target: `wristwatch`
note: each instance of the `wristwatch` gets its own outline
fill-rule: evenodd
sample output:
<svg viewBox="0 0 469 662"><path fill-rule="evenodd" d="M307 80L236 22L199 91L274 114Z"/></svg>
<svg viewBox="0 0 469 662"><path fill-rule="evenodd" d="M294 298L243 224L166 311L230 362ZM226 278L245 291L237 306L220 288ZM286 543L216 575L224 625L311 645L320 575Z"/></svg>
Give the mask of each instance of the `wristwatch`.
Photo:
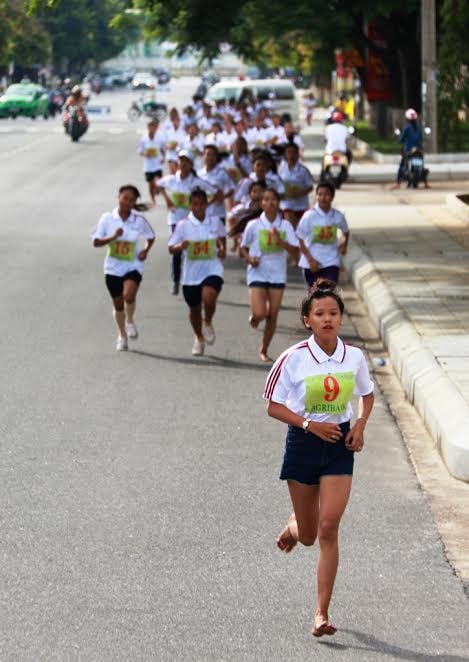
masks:
<svg viewBox="0 0 469 662"><path fill-rule="evenodd" d="M310 421L309 419L304 419L303 424L302 422L302 427L305 432L309 431L308 430L309 425Z"/></svg>

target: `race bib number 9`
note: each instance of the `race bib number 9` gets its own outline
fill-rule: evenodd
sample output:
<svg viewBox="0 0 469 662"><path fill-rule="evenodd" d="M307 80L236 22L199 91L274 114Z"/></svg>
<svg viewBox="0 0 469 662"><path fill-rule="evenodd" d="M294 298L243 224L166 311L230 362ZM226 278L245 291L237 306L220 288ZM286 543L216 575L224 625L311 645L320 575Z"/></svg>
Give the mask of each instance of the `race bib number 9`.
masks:
<svg viewBox="0 0 469 662"><path fill-rule="evenodd" d="M346 411L353 394L355 383L354 373L350 372L310 376L305 378L305 385L306 389L305 398L305 412L312 414L341 414Z"/></svg>
<svg viewBox="0 0 469 662"><path fill-rule="evenodd" d="M190 197L188 193L173 192L171 196L171 198L175 206L179 208L188 209L189 207L189 197Z"/></svg>
<svg viewBox="0 0 469 662"><path fill-rule="evenodd" d="M119 241L115 240L110 243L108 247L108 255L116 259L130 262L134 260L135 256L135 251L136 243L127 241Z"/></svg>
<svg viewBox="0 0 469 662"><path fill-rule="evenodd" d="M313 242L323 244L332 244L336 243L337 237L337 226L313 226Z"/></svg>
<svg viewBox="0 0 469 662"><path fill-rule="evenodd" d="M262 253L267 254L278 253L284 250L284 249L279 243L278 239L273 235L272 231L266 229L262 229L259 233L259 247ZM286 231L280 231L279 234L282 241L285 241L286 235Z"/></svg>
<svg viewBox="0 0 469 662"><path fill-rule="evenodd" d="M215 258L215 239L210 239L203 241L190 241L187 251L187 258L190 260L209 260Z"/></svg>
<svg viewBox="0 0 469 662"><path fill-rule="evenodd" d="M158 156L158 149L154 147L152 148L147 148L145 152L145 156L149 158L154 158Z"/></svg>

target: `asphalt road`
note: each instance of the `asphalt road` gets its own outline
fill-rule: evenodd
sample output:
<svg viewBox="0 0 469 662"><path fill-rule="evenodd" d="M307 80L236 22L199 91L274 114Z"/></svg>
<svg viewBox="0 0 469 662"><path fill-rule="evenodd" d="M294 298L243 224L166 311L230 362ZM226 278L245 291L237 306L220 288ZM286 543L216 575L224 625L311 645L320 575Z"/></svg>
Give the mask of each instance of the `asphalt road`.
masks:
<svg viewBox="0 0 469 662"><path fill-rule="evenodd" d="M341 563L331 613L340 630L333 639L314 641L310 635L315 549L298 549L285 558L273 543L290 510L286 487L277 480L285 428L267 417L261 395L268 370L256 361L257 334L249 329L243 268L232 256L226 262L226 281L216 317L217 342L202 359L190 357L191 338L184 301L169 295L167 228L161 204L147 215L158 234L139 296L137 318L141 334L128 353L117 353L111 309L102 274L103 250L92 249L89 236L101 213L113 208L118 186L129 181L145 187L135 151L138 126L123 120L130 92L101 98L113 104L112 120L97 122L79 144L70 144L56 122L21 120L0 123L1 253L3 266L2 313L0 600L0 661L228 661L393 660L458 662L469 659L468 602L461 585L448 564L426 498L418 486L398 430L379 392L365 451L358 459L352 499L341 529ZM296 313L303 287L294 273L272 349L275 355L304 336ZM181 105L193 89L191 82L174 82L168 99ZM343 337L360 343L347 317Z"/></svg>

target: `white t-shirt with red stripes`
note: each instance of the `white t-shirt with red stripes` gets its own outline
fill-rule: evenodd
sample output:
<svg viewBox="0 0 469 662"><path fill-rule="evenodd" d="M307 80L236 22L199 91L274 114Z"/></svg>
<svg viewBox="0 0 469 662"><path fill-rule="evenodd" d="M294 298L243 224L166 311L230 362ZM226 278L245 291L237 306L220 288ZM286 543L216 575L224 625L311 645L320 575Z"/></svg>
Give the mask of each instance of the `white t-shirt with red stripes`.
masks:
<svg viewBox="0 0 469 662"><path fill-rule="evenodd" d="M351 400L353 395L365 396L373 392L375 386L370 378L367 364L363 353L359 348L346 344L338 337L336 351L330 356L321 349L312 335L310 338L287 349L276 361L269 374L263 395L265 399L284 405L296 414L317 422L331 422L339 424L349 421L353 414Z"/></svg>

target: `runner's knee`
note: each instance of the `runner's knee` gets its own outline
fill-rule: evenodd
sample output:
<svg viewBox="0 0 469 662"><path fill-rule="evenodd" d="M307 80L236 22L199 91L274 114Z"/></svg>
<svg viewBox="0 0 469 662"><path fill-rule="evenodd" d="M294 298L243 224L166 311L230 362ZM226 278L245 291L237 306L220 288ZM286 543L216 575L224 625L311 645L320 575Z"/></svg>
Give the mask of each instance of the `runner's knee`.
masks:
<svg viewBox="0 0 469 662"><path fill-rule="evenodd" d="M320 522L319 527L318 536L320 544L329 544L333 543L337 540L338 534L339 523L334 519L325 519Z"/></svg>

